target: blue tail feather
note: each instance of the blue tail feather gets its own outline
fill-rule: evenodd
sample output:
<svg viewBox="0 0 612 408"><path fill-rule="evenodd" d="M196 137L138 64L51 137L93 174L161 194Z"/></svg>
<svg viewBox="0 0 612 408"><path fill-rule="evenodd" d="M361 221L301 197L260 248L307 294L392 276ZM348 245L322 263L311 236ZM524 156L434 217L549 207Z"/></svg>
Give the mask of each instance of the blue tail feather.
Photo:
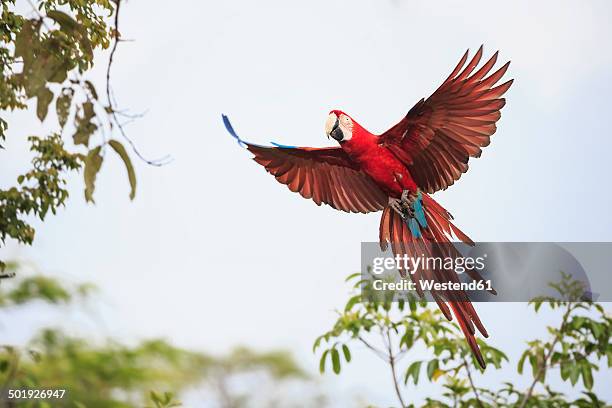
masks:
<svg viewBox="0 0 612 408"><path fill-rule="evenodd" d="M427 228L427 222L424 211L422 203L422 193L419 191L417 198L417 199L414 204L415 216L418 222L423 228Z"/></svg>
<svg viewBox="0 0 612 408"><path fill-rule="evenodd" d="M409 218L406 222L410 230L412 235L416 238L420 238L422 235L421 228L427 228L427 222L424 210L422 199L422 194L419 190L416 200L410 205L414 211L414 218Z"/></svg>
<svg viewBox="0 0 612 408"><path fill-rule="evenodd" d="M421 232L418 224L415 218L410 218L407 223L412 235L416 238L420 238L421 236Z"/></svg>

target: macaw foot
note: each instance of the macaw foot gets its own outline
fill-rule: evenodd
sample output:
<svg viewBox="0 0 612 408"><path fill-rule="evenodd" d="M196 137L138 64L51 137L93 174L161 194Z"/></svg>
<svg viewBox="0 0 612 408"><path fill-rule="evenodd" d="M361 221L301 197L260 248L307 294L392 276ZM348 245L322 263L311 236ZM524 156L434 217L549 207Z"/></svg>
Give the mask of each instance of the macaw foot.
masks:
<svg viewBox="0 0 612 408"><path fill-rule="evenodd" d="M399 199L393 198L389 198L389 206L400 215L403 220L407 223L413 235L417 238L421 236L420 228L426 228L427 224L422 199L422 194L420 191L412 192L408 190L404 190Z"/></svg>
<svg viewBox="0 0 612 408"><path fill-rule="evenodd" d="M415 202L420 200L421 195L420 191L415 193L408 190L404 190L401 196L401 200L408 212L412 219L415 215Z"/></svg>
<svg viewBox="0 0 612 408"><path fill-rule="evenodd" d="M401 199L400 199L389 197L389 207L392 208L395 212L399 214L402 219L406 219L407 215L406 212L405 207Z"/></svg>
<svg viewBox="0 0 612 408"><path fill-rule="evenodd" d="M399 214L404 220L414 218L415 214L413 205L416 200L417 196L408 190L404 190L400 199L389 197L389 206Z"/></svg>

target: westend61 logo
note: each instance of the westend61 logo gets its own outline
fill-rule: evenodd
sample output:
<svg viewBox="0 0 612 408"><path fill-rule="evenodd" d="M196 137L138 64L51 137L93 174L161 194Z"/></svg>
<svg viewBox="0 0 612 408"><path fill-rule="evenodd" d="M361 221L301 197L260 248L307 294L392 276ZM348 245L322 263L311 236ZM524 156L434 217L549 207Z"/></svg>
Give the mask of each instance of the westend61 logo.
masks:
<svg viewBox="0 0 612 408"><path fill-rule="evenodd" d="M373 258L372 267L372 273L375 275L380 275L386 272L397 270L401 270L407 273L413 274L420 270L440 270L453 271L460 275L469 270L474 270L479 272L485 269L485 261L487 254L476 257L434 257L422 255L414 257L407 254L399 255L399 254L394 257L377 257Z"/></svg>

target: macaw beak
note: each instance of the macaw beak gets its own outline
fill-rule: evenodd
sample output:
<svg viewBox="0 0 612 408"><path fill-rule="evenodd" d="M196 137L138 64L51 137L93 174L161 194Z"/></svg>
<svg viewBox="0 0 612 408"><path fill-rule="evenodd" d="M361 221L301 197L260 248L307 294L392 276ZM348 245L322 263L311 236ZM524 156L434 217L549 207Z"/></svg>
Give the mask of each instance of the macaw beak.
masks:
<svg viewBox="0 0 612 408"><path fill-rule="evenodd" d="M330 113L326 121L325 132L328 138L333 137L335 140L340 141L343 139L343 135L342 131L339 127L339 120L335 113Z"/></svg>

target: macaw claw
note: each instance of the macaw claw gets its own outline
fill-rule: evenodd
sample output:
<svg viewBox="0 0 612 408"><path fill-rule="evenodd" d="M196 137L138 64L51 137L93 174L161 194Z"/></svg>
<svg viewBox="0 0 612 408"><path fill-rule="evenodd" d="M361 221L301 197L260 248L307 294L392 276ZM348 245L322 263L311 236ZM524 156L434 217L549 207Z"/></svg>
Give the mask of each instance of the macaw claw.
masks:
<svg viewBox="0 0 612 408"><path fill-rule="evenodd" d="M404 190L399 199L390 197L389 200L389 206L400 215L401 218L408 224L413 235L420 236L420 230L419 226L423 228L427 228L427 224L422 199L422 194L419 190L416 193L409 190Z"/></svg>
<svg viewBox="0 0 612 408"><path fill-rule="evenodd" d="M389 200L389 206L397 212L404 220L416 217L415 216L414 203L417 199L418 196L408 190L404 190L400 198L399 199L390 197Z"/></svg>
<svg viewBox="0 0 612 408"><path fill-rule="evenodd" d="M389 207L390 207L399 214L402 219L407 219L408 217L407 209L403 201L400 199L390 197L389 200Z"/></svg>

